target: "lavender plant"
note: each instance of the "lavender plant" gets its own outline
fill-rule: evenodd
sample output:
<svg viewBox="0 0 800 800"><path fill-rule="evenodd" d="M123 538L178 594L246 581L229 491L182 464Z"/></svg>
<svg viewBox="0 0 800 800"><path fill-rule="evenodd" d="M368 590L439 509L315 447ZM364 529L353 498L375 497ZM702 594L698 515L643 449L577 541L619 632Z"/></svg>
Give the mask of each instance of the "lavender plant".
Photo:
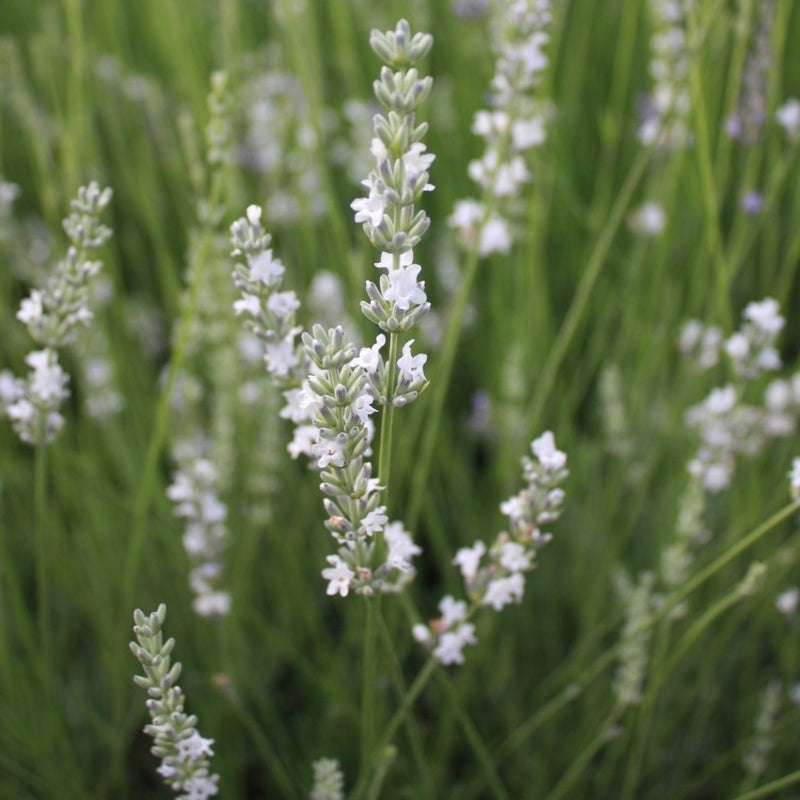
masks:
<svg viewBox="0 0 800 800"><path fill-rule="evenodd" d="M102 261L90 261L90 256L104 245L111 236L111 230L101 223L101 214L111 201L111 188L101 190L97 182L79 189L77 198L71 202L72 213L63 220L63 227L71 243L65 257L58 264L41 289L33 289L20 305L16 318L26 325L31 336L42 349L33 351L25 359L30 371L26 379L19 379L4 371L0 385L2 389L0 410L10 419L16 432L24 442L35 446L53 443L64 425L64 418L58 409L70 394L67 388L69 377L60 365L58 350L75 342L80 328L89 324L93 315L89 307L90 282L102 270Z"/></svg>
<svg viewBox="0 0 800 800"><path fill-rule="evenodd" d="M166 605L162 604L148 616L138 609L134 613L134 633L136 641L130 643L130 649L141 665L144 675L134 677L135 684L146 690L148 695L146 706L152 720L143 730L155 740L151 752L162 761L157 772L178 795L178 800L202 800L218 794L218 775L210 773L210 759L214 754L212 747L214 740L202 737L197 728L197 716L186 714L184 694L178 683L182 668L179 662L172 663L171 658L175 643L173 638L164 641L162 628L166 615Z"/></svg>

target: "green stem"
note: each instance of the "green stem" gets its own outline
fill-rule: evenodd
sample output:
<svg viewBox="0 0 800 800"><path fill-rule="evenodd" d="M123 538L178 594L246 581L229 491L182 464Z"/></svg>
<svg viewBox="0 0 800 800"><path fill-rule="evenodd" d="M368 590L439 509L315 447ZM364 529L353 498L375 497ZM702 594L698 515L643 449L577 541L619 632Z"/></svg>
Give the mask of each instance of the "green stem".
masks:
<svg viewBox="0 0 800 800"><path fill-rule="evenodd" d="M190 277L188 296L178 323L178 332L170 361L169 371L156 408L154 424L148 444L140 487L135 502L132 531L125 562L122 597L122 610L126 615L132 607L139 567L147 532L147 516L159 471L159 462L168 432L173 391L184 362L190 339L192 326L209 254L213 251L212 236L204 235ZM212 177L208 207L218 208L224 187L224 176L219 172L215 172Z"/></svg>
<svg viewBox="0 0 800 800"><path fill-rule="evenodd" d="M537 380L536 388L525 414L528 421L528 434L537 429L544 404L550 392L557 373L577 329L615 236L630 205L631 199L643 176L651 156L651 150L641 150L631 167L593 249L566 316Z"/></svg>
<svg viewBox="0 0 800 800"><path fill-rule="evenodd" d="M597 734L586 747L570 765L568 769L547 797L547 800L557 800L569 792L585 770L594 755L607 743L611 740L610 734L615 724L621 716L621 711L620 707L615 707L601 726Z"/></svg>
<svg viewBox="0 0 800 800"><path fill-rule="evenodd" d="M653 626L668 615L674 608L696 589L712 577L745 550L754 544L793 513L800 510L800 499L784 507L748 534L740 539L710 564L685 583L671 595L657 613L653 614L642 626L631 631L631 635ZM556 703L556 707L563 705L571 699L565 692L573 693L586 687L617 658L621 645L620 641L593 659L592 664L580 674L563 693L564 700ZM502 756L511 755L512 750L523 745L525 740L538 726L533 724L534 718L512 739L507 740L501 746ZM716 607L728 600L728 596L707 612L704 618L712 613L716 616L725 609ZM678 646L677 652L685 648L688 642L687 638L689 631L683 638ZM703 624L707 624L713 617L709 617ZM675 665L670 661L669 668Z"/></svg>
<svg viewBox="0 0 800 800"><path fill-rule="evenodd" d="M736 796L733 800L757 800L760 798L766 797L790 786L800 783L800 771L796 771L751 791Z"/></svg>
<svg viewBox="0 0 800 800"><path fill-rule="evenodd" d="M729 274L726 262L718 212L717 193L714 180L705 98L701 77L701 62L695 53L692 63L690 82L692 105L694 112L696 139L695 151L697 155L702 192L702 200L705 205L707 245L713 264L717 287L717 302L719 319L726 331L731 328L728 296L729 282ZM697 23L693 9L690 5L687 10L690 37L697 38Z"/></svg>
<svg viewBox="0 0 800 800"><path fill-rule="evenodd" d="M376 702L375 693L377 668L376 659L376 641L377 631L376 616L380 614L379 606L380 594L373 597L365 597L366 617L363 639L363 656L360 724L360 770L359 783L363 780L369 781L371 770L373 766L372 759L374 753L379 753L380 749L374 749L375 738Z"/></svg>
<svg viewBox="0 0 800 800"><path fill-rule="evenodd" d="M486 782L491 790L492 796L501 800L509 800L509 796L501 782L493 759L471 719L463 708L452 684L450 677L440 670L436 674L440 685L445 691L452 707L465 733L475 755L481 764Z"/></svg>
<svg viewBox="0 0 800 800"><path fill-rule="evenodd" d="M398 335L394 333L389 333L389 352L387 361L386 382L387 392L386 403L383 409L380 438L379 463L378 477L380 485L388 492L391 463L391 452L393 429L394 411L393 396L396 379L397 365Z"/></svg>
<svg viewBox="0 0 800 800"><path fill-rule="evenodd" d="M51 694L52 662L49 605L50 601L49 592L50 569L49 558L49 545L47 531L47 451L45 446L40 445L35 448L34 461L34 507L35 521L34 525L36 548L37 604L38 629L43 665L42 673L45 694L48 698Z"/></svg>

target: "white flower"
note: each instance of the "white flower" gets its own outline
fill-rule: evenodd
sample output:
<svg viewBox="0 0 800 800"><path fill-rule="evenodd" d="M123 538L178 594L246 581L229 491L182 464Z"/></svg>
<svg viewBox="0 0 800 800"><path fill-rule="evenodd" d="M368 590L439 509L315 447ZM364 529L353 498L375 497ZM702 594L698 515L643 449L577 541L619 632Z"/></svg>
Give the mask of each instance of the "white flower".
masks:
<svg viewBox="0 0 800 800"><path fill-rule="evenodd" d="M384 213L388 204L388 198L382 190L380 186L372 184L368 179L361 182L370 188L370 195L366 198L359 198L351 202L351 208L356 212L355 217L355 223L361 223L368 222L374 227L378 227L382 222Z"/></svg>
<svg viewBox="0 0 800 800"><path fill-rule="evenodd" d="M475 134L486 138L501 136L508 128L509 116L507 112L500 110L494 111L482 110L475 113L471 129Z"/></svg>
<svg viewBox="0 0 800 800"><path fill-rule="evenodd" d="M261 313L260 299L255 295L243 291L242 298L233 302L233 306L235 314L247 313L254 318L258 318Z"/></svg>
<svg viewBox="0 0 800 800"><path fill-rule="evenodd" d="M467 605L465 601L461 600L457 601L450 595L446 595L441 600L438 607L442 615L441 620L442 624L445 629L449 629L466 618L467 611Z"/></svg>
<svg viewBox="0 0 800 800"><path fill-rule="evenodd" d="M404 573L414 572L411 563L413 557L421 553L422 549L414 543L409 533L405 531L401 522L395 521L386 526L383 531L385 540L389 549L386 563L391 568L397 569Z"/></svg>
<svg viewBox="0 0 800 800"><path fill-rule="evenodd" d="M501 512L508 517L513 522L524 518L528 509L528 505L525 499L522 495L516 495L501 503L500 508Z"/></svg>
<svg viewBox="0 0 800 800"><path fill-rule="evenodd" d="M394 262L395 255L387 252L382 252L380 260L374 264L376 268L392 270L398 267L410 266L413 262L413 250L410 249L399 254L397 266Z"/></svg>
<svg viewBox="0 0 800 800"><path fill-rule="evenodd" d="M34 289L28 298L23 299L20 305L20 308L16 315L17 319L26 324L36 324L42 320L44 313L42 301L42 293L38 290Z"/></svg>
<svg viewBox="0 0 800 800"><path fill-rule="evenodd" d="M769 297L759 302L752 302L748 304L743 313L745 319L752 322L758 328L766 334L774 335L778 334L785 324L785 320L779 313L779 303L774 299Z"/></svg>
<svg viewBox="0 0 800 800"><path fill-rule="evenodd" d="M280 260L272 257L272 249L267 249L253 256L248 256L248 264L250 271L250 280L260 282L269 287L274 286L278 283L284 274L285 268Z"/></svg>
<svg viewBox="0 0 800 800"><path fill-rule="evenodd" d="M791 617L795 614L800 598L800 590L797 586L792 586L777 597L775 601L776 608L787 618Z"/></svg>
<svg viewBox="0 0 800 800"><path fill-rule="evenodd" d="M384 299L390 302L394 302L397 309L404 311L408 310L412 305L418 306L426 302L427 298L424 289L424 282L418 282L417 277L421 269L420 265L412 264L388 272L389 285L384 293Z"/></svg>
<svg viewBox="0 0 800 800"><path fill-rule="evenodd" d="M543 143L546 139L545 119L540 115L536 115L528 119L516 119L512 125L512 142L515 149L519 151L523 151Z"/></svg>
<svg viewBox="0 0 800 800"><path fill-rule="evenodd" d="M505 253L509 252L512 242L511 232L508 224L502 217L495 215L487 220L480 233L480 240L478 250L480 257L486 257L496 252Z"/></svg>
<svg viewBox="0 0 800 800"><path fill-rule="evenodd" d="M424 381L425 379L423 368L427 358L426 354L411 355L411 345L415 341L413 339L403 345L402 351L402 355L397 362L397 366L400 371L402 378L412 383L418 380Z"/></svg>
<svg viewBox="0 0 800 800"><path fill-rule="evenodd" d="M371 536L375 533L383 529L383 527L388 520L385 506L380 506L367 513L360 522L360 528L366 536Z"/></svg>
<svg viewBox="0 0 800 800"><path fill-rule="evenodd" d="M658 204L652 201L648 201L641 205L632 215L632 226L638 232L648 236L656 236L664 231L666 224L666 217L663 208Z"/></svg>
<svg viewBox="0 0 800 800"><path fill-rule="evenodd" d="M207 800L207 798L218 794L218 788L213 778L207 776L195 775L182 785L182 789L184 794L180 796L186 800Z"/></svg>
<svg viewBox="0 0 800 800"><path fill-rule="evenodd" d="M532 442L531 449L543 467L549 471L556 471L562 469L566 463L566 454L556 449L552 432L548 431Z"/></svg>
<svg viewBox="0 0 800 800"><path fill-rule="evenodd" d="M726 341L724 346L727 353L734 361L742 361L747 358L750 350L750 341L744 333L740 332L735 332Z"/></svg>
<svg viewBox="0 0 800 800"><path fill-rule="evenodd" d="M428 645L432 644L433 638L432 634L427 625L417 623L412 628L412 635L416 642L424 645Z"/></svg>
<svg viewBox="0 0 800 800"><path fill-rule="evenodd" d="M49 349L38 351L33 351L26 356L25 361L34 370L29 377L29 383L33 398L45 404L58 404L68 396L66 385L69 379L59 364L56 352Z"/></svg>
<svg viewBox="0 0 800 800"><path fill-rule="evenodd" d="M380 351L386 341L385 337L382 333L377 335L375 344L370 348L361 348L359 354L351 363L351 365L361 367L365 372L369 374L378 372L383 362L380 355Z"/></svg>
<svg viewBox="0 0 800 800"><path fill-rule="evenodd" d="M790 481L790 490L792 498L796 500L800 498L800 458L795 457L792 462L792 470L788 473Z"/></svg>
<svg viewBox="0 0 800 800"><path fill-rule="evenodd" d="M267 301L267 309L278 318L282 320L286 318L300 307L300 303L294 291L282 291L271 294Z"/></svg>
<svg viewBox="0 0 800 800"><path fill-rule="evenodd" d="M176 748L180 761L188 760L192 761L196 761L203 757L210 757L214 755L212 747L215 739L209 739L202 737L195 729L190 736L176 742Z"/></svg>
<svg viewBox="0 0 800 800"><path fill-rule="evenodd" d="M265 345L265 361L269 372L277 376L286 376L298 365L298 359L295 350L295 345L294 338L299 329L294 329L289 332L285 338L277 341L268 341Z"/></svg>
<svg viewBox="0 0 800 800"><path fill-rule="evenodd" d="M338 555L331 555L326 557L327 562L332 565L321 572L323 578L329 581L326 593L331 596L338 593L341 597L346 597L350 588L350 582L356 575Z"/></svg>
<svg viewBox="0 0 800 800"><path fill-rule="evenodd" d="M317 465L320 469L324 469L331 464L337 467L343 467L345 458L345 450L347 443L346 438L334 437L336 438L325 438L314 443L311 448L313 455L318 458Z"/></svg>
<svg viewBox="0 0 800 800"><path fill-rule="evenodd" d="M490 581L485 594L481 601L482 605L491 605L496 611L500 611L504 606L514 602L520 602L524 592L524 576L520 573L515 573L507 577L501 578Z"/></svg>
<svg viewBox="0 0 800 800"><path fill-rule="evenodd" d="M465 622L456 631L448 631L442 634L436 647L433 651L433 655L442 665L464 664L463 649L468 644L477 644L474 634L474 625Z"/></svg>
<svg viewBox="0 0 800 800"><path fill-rule="evenodd" d="M794 140L800 138L800 102L795 98L790 98L776 111L776 118L778 122L784 129L789 139Z"/></svg>
<svg viewBox="0 0 800 800"><path fill-rule="evenodd" d="M513 573L525 571L531 567L531 561L530 556L523 545L515 542L503 542L501 549L500 564L507 570Z"/></svg>
<svg viewBox="0 0 800 800"><path fill-rule="evenodd" d="M364 392L355 399L351 405L351 408L354 414L362 423L366 423L370 415L376 413L377 409L373 406L374 398L369 392Z"/></svg>
<svg viewBox="0 0 800 800"><path fill-rule="evenodd" d="M252 204L248 206L246 210L246 215L249 223L254 227L259 225L262 214L262 210L260 206Z"/></svg>
<svg viewBox="0 0 800 800"><path fill-rule="evenodd" d="M310 458L314 456L313 447L318 439L318 429L313 425L299 425L294 430L292 441L286 446L291 458L296 459L302 454Z"/></svg>
<svg viewBox="0 0 800 800"><path fill-rule="evenodd" d="M447 221L447 224L459 230L465 230L473 227L482 220L485 212L484 206L479 202L473 199L468 198L456 202L453 212Z"/></svg>
<svg viewBox="0 0 800 800"><path fill-rule="evenodd" d="M459 567L464 580L468 585L475 578L481 558L486 553L486 547L482 540L477 540L472 548L460 548L457 552L453 560L453 564Z"/></svg>
<svg viewBox="0 0 800 800"><path fill-rule="evenodd" d="M735 389L731 384L724 387L712 390L706 399L703 404L707 412L716 416L725 414L732 410L736 403L737 398Z"/></svg>
<svg viewBox="0 0 800 800"><path fill-rule="evenodd" d="M411 144L407 151L403 155L402 160L408 178L416 178L424 172L428 170L435 159L435 155L425 153L426 147L422 142L416 142ZM430 191L435 188L432 184L426 183L423 191Z"/></svg>

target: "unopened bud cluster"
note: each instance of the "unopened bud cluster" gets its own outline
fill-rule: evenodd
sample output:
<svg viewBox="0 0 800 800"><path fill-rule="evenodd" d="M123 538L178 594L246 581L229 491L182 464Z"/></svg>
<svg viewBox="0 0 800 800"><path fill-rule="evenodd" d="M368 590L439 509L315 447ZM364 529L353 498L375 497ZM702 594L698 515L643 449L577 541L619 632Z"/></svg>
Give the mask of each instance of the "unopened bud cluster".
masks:
<svg viewBox="0 0 800 800"><path fill-rule="evenodd" d="M416 123L416 111L429 95L433 82L429 76L420 77L415 64L427 56L433 41L428 33L411 34L407 21L400 19L394 31L382 32L373 29L370 39L371 48L386 63L374 85L374 93L384 113L375 115L373 125L375 135L371 147L374 165L363 185L369 189L368 197L355 199L351 205L369 240L383 254L375 266L386 270L377 283L369 280L366 285L368 300L361 303L362 312L372 322L388 333L406 332L429 310L424 281L419 281L420 265L413 263L413 249L421 240L430 222L425 210L416 210L423 193L434 188L429 182L429 171L435 156L427 153L422 140L427 130L427 123Z"/></svg>
<svg viewBox="0 0 800 800"><path fill-rule="evenodd" d="M325 525L339 546L337 553L328 557L329 567L322 572L328 583L328 594L347 595L351 590L366 594L398 590L414 575L411 558L420 552L400 522L389 523L385 505L381 505L381 488L372 476L372 465L367 459L373 430L368 417L376 411L368 377L355 347L345 341L342 327L326 330L315 324L311 334L303 333L303 341L312 369L299 398L299 403L311 410L318 436L311 449L319 469L325 508L329 516Z"/></svg>
<svg viewBox="0 0 800 800"><path fill-rule="evenodd" d="M498 611L513 602L520 603L524 593L524 573L535 568L538 549L551 540L551 534L542 531L541 527L555 521L561 514L565 495L559 485L567 478L566 454L556 449L553 434L548 431L531 443L533 458L522 456L523 475L528 485L516 495L501 504L501 510L509 519L508 530L501 532L489 549L480 539L472 547L459 549L453 561L461 571L471 609L465 601L456 601L450 596L444 597L439 606L442 616L426 625L416 625L413 630L414 637L431 650L434 657L444 665L464 663L463 648L468 644L475 644L474 627L467 619L478 606L489 606Z"/></svg>
<svg viewBox="0 0 800 800"><path fill-rule="evenodd" d="M547 29L551 19L550 0L516 0L510 3L497 2L492 21L493 47L497 54L496 70L491 86L490 108L476 112L472 128L486 143L484 155L469 164L469 175L485 193L483 202L468 197L457 202L448 223L457 230L461 243L468 248L476 247L479 255L485 257L495 252L508 252L514 238L508 217L512 210L511 204L531 178L523 154L545 142L549 108L532 94L549 62L543 50L549 39Z"/></svg>
<svg viewBox="0 0 800 800"><path fill-rule="evenodd" d="M148 699L146 705L152 721L143 730L155 740L151 752L162 761L157 771L168 786L179 793L178 800L202 800L218 794L218 776L210 773L210 759L213 755L213 739L202 738L197 729L197 716L186 714L184 707L184 694L177 682L181 673L180 662L170 663L175 641L171 638L164 642L162 628L166 614L166 606L162 603L157 610L148 616L138 609L134 613L134 631L137 641L129 643L131 650L142 666L144 675L134 677L134 683L147 691Z"/></svg>
<svg viewBox="0 0 800 800"><path fill-rule="evenodd" d="M90 260L87 256L104 245L112 231L100 222L100 215L109 204L112 194L111 188L101 190L95 182L86 187L81 187L71 204L72 212L62 223L71 244L66 254L41 289L34 289L22 302L16 318L26 325L33 339L42 349L30 353L25 360L31 369L27 379L17 379L7 372L0 374L0 410L10 419L15 430L23 441L35 445L52 443L63 426L64 419L58 410L62 402L69 396L68 377L59 364L57 349L74 343L80 327L88 325L93 316L89 306L91 280L102 269L102 262Z"/></svg>

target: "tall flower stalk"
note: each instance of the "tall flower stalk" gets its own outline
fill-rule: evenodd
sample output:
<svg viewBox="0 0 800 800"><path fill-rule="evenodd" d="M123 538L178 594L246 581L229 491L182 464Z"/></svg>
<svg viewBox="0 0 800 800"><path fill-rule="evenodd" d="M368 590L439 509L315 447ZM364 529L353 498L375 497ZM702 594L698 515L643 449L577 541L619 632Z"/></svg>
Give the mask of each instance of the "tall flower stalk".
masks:
<svg viewBox="0 0 800 800"><path fill-rule="evenodd" d="M137 642L130 642L130 649L141 665L144 675L134 676L134 682L147 691L148 699L146 704L152 722L145 726L145 732L155 740L151 752L162 761L157 771L167 785L179 794L177 800L202 800L218 794L218 775L210 773L210 758L214 755L212 747L214 740L202 737L197 729L197 716L186 714L184 694L177 682L183 669L179 662L171 663L171 656L175 642L173 638L164 641L162 629L167 609L162 603L157 610L148 616L138 609L134 613L134 632Z"/></svg>

